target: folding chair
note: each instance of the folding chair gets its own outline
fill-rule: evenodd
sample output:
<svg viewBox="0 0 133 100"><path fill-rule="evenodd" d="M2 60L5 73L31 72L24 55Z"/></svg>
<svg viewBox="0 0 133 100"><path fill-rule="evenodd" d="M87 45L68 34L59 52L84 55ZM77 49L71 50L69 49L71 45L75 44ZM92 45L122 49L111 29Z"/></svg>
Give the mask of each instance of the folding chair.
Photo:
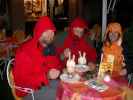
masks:
<svg viewBox="0 0 133 100"><path fill-rule="evenodd" d="M9 61L7 65L7 71L6 69L7 79L8 83L12 91L13 97L14 95L15 100L23 100L22 97L18 97L15 93L15 89L25 93L31 94L32 98L32 100L36 100L34 98L34 90L30 88L25 88L18 86L15 85L12 72L12 66L14 59L13 59L9 60Z"/></svg>

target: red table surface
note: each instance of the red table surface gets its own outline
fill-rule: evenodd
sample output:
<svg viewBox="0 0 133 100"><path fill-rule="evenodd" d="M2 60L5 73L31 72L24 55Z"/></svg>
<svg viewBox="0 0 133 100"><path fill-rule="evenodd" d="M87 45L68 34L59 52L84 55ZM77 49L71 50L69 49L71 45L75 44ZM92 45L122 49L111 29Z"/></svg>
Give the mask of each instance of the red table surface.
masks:
<svg viewBox="0 0 133 100"><path fill-rule="evenodd" d="M119 78L115 78L110 81L111 82L106 82L106 83L109 87L109 89L103 92L99 92L82 84L71 84L65 83L61 81L58 87L57 93L57 97L56 100L126 100L126 93L124 89L121 87L127 87L128 83L129 82L122 77L117 77ZM133 85L131 85L130 87L132 90Z"/></svg>

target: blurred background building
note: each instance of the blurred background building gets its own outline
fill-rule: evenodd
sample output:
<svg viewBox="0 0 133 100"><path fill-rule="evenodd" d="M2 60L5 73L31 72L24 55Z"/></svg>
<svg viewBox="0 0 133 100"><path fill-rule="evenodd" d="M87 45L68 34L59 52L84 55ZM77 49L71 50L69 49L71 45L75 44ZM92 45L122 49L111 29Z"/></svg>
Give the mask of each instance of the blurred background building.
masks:
<svg viewBox="0 0 133 100"><path fill-rule="evenodd" d="M6 29L9 30L9 29L13 31L17 29L21 29L27 32L30 32L27 27L31 27L35 26L33 25L40 16L45 15L51 16L59 29L59 23L60 23L64 22L65 24L75 17L78 16L80 16L86 19L90 24L97 23L101 23L102 15L102 0L0 0L0 17L2 17L1 19L5 21L6 23ZM116 21L116 19L126 26L130 24L130 20L131 20L133 14L132 10L133 8L132 3L133 5L133 1L131 0L108 0L108 6L110 1L117 1L115 4L114 10L109 11L108 16L108 21L115 19Z"/></svg>

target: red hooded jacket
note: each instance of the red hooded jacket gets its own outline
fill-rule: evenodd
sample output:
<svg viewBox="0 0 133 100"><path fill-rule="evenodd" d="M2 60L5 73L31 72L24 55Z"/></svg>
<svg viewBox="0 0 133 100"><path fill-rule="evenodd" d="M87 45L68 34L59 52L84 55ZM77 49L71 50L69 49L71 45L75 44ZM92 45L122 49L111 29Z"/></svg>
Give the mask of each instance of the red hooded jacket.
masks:
<svg viewBox="0 0 133 100"><path fill-rule="evenodd" d="M78 51L79 51L83 52L81 53L86 52L86 55L87 61L95 62L96 60L96 50L89 45L85 40L85 36L87 36L87 32L83 34L84 35L80 38L75 35L74 36L73 29L74 27L78 27L82 28L87 29L87 24L84 20L79 17L77 17L77 18L73 20L69 27L68 35L67 36L65 40L63 45L63 49L61 48L60 47L58 51L62 53L64 50L64 49L69 48L71 50L72 54L75 54L76 58L77 59L79 55Z"/></svg>
<svg viewBox="0 0 133 100"><path fill-rule="evenodd" d="M34 29L34 35L32 39L23 44L22 45L16 52L15 59L15 61L13 69L13 73L15 84L15 85L27 88L31 88L36 90L37 89L43 84L47 85L48 84L47 73L51 68L61 69L61 65L57 55L53 56L44 56L42 52L42 50L45 50L45 48L43 48L39 45L38 44L38 40L42 33L48 29L54 30L54 31L56 30L54 25L50 19L49 17L45 16L43 17L41 17L37 23ZM20 96L24 96L25 94L21 92L16 90L17 95Z"/></svg>

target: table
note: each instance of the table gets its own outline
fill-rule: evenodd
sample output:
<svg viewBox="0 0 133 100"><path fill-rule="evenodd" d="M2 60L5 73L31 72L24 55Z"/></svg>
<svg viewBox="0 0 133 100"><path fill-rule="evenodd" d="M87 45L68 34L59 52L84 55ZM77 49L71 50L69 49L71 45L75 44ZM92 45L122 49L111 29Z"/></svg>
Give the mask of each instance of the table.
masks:
<svg viewBox="0 0 133 100"><path fill-rule="evenodd" d="M56 100L132 100L131 98L133 97L133 93L132 89L129 89L126 84L126 82L122 82L124 80L120 79L118 82L118 78L116 82L116 80L111 80L110 82L106 83L109 87L109 89L103 92L99 92L91 88L85 86L81 83L82 84L71 84L60 81L60 83L58 87L57 93L57 97ZM118 83L121 81L122 83L123 84Z"/></svg>

